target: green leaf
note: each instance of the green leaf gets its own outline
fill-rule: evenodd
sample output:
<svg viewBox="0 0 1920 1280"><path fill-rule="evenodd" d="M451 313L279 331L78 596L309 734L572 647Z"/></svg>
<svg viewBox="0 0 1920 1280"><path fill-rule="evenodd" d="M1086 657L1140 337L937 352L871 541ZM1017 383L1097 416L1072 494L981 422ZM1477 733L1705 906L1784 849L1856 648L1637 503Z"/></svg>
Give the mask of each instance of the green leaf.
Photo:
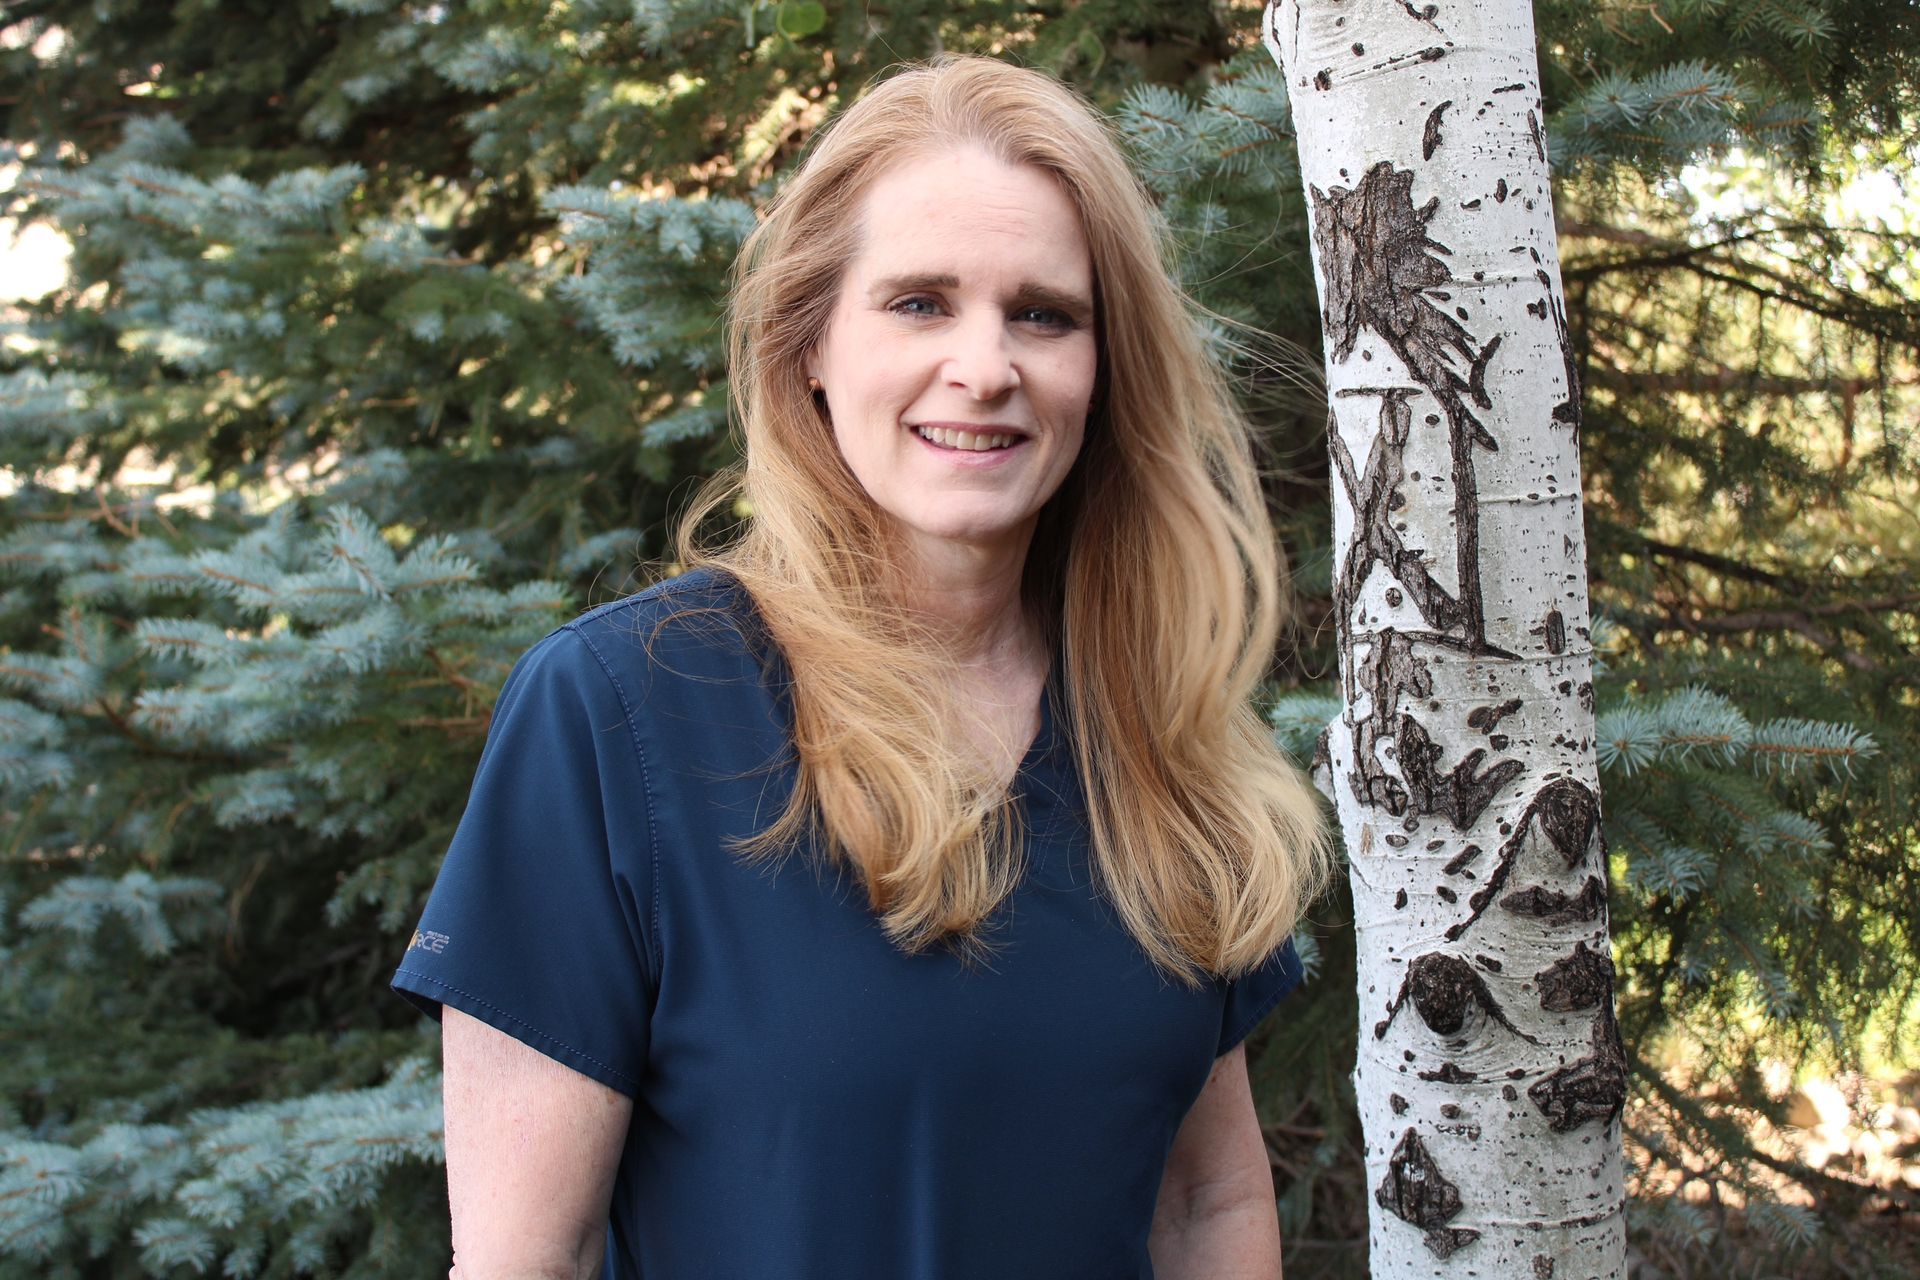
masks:
<svg viewBox="0 0 1920 1280"><path fill-rule="evenodd" d="M776 24L780 32L789 38L797 40L816 33L824 28L827 16L824 6L816 0L784 0L777 9Z"/></svg>

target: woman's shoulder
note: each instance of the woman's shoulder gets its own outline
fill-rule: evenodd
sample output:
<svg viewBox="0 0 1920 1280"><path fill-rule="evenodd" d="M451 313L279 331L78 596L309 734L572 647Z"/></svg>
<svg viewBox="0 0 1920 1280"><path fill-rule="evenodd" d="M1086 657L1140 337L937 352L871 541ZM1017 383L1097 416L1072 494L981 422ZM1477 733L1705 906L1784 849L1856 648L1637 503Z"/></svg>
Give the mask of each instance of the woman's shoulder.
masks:
<svg viewBox="0 0 1920 1280"><path fill-rule="evenodd" d="M584 612L555 630L574 634L617 682L687 676L707 681L758 675L770 657L770 646L749 592L731 575L718 568L700 567Z"/></svg>

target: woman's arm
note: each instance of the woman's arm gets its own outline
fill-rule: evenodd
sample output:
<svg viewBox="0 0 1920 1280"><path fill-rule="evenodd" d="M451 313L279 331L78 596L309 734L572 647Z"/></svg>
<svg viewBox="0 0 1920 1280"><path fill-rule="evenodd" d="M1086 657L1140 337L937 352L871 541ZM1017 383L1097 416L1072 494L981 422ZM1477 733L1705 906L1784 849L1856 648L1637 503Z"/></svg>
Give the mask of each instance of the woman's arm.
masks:
<svg viewBox="0 0 1920 1280"><path fill-rule="evenodd" d="M1176 1133L1162 1181L1149 1236L1150 1257L1159 1280L1281 1280L1281 1248L1271 1171L1252 1099L1243 1043L1216 1060L1208 1081Z"/></svg>
<svg viewBox="0 0 1920 1280"><path fill-rule="evenodd" d="M448 1280L589 1280L599 1274L614 1178L630 1122L631 1099L559 1063L486 1024L449 1007L442 1014L444 1121L454 1261Z"/></svg>

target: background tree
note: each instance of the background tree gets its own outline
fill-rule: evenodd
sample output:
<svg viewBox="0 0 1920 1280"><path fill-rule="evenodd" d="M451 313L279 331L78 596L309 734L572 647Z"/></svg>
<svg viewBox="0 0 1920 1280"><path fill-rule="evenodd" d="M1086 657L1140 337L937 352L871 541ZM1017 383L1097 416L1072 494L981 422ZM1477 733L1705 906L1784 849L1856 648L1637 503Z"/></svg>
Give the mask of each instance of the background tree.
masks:
<svg viewBox="0 0 1920 1280"><path fill-rule="evenodd" d="M1354 1080L1374 1197L1369 1255L1372 1275L1625 1276L1625 1223L1619 1122L1627 1091L1607 929L1606 856L1592 735L1594 710L1578 456L1580 393L1563 300L1529 2L1354 10L1336 1L1293 0L1268 6L1264 32L1292 96L1320 297L1331 406L1327 437L1334 462L1334 604L1342 709L1327 730L1315 772L1340 814L1358 928L1359 1051Z"/></svg>
<svg viewBox="0 0 1920 1280"><path fill-rule="evenodd" d="M494 694L512 659L555 622L639 584L690 481L727 457L717 310L736 238L815 126L888 62L943 48L996 52L1060 72L1118 115L1278 462L1271 488L1310 623L1331 601L1324 397L1300 355L1320 341L1287 98L1249 4L744 5L512 0L454 6L387 0L173 6L21 0L0 15L0 129L23 162L8 211L57 224L75 246L66 287L7 314L0 381L0 925L0 1275L419 1275L446 1264L433 1039L383 987L464 802ZM1913 509L1911 228L1872 237L1830 204L1844 174L1905 156L1914 120L1911 13L1869 4L1540 8L1546 132L1560 185L1569 328L1587 392L1586 497L1623 1031L1635 1053L1681 1022L1714 1054L1902 1052L1867 1037L1914 992L1914 722ZM1305 937L1323 974L1253 1046L1257 1090L1279 1157L1291 1275L1344 1266L1365 1195L1342 1057L1352 1053L1352 938L1338 897ZM1740 1150L1739 1099L1772 1105L1750 1070L1721 1102L1640 1071L1625 1122L1663 1140L1661 1162ZM1308 745L1332 714L1330 645L1307 628L1276 659L1276 731ZM1656 1198L1635 1239L1686 1258L1745 1246L1689 1200ZM1705 208L1671 174L1740 140L1754 158L1747 199ZM1866 1180L1788 1165L1842 1211ZM1710 1173L1715 1188L1773 1195L1744 1159ZM1806 1224L1756 1198L1745 1212L1785 1233ZM1637 788L1649 827L1621 834Z"/></svg>

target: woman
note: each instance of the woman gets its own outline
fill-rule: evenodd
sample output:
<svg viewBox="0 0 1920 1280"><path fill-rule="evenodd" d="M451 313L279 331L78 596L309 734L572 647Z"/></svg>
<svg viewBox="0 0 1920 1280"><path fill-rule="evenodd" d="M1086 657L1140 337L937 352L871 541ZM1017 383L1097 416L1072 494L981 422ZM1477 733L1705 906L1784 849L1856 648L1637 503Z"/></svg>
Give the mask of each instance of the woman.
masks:
<svg viewBox="0 0 1920 1280"><path fill-rule="evenodd" d="M1153 208L1097 116L1050 78L983 59L947 58L888 78L828 129L742 249L731 307L731 375L745 464L696 507L682 533L687 573L562 626L522 657L502 690L468 809L395 986L443 1020L449 1182L458 1280L562 1276L1016 1280L1278 1276L1273 1192L1239 1042L1300 976L1288 935L1328 866L1318 804L1246 703L1277 628L1278 562L1241 424L1162 262ZM730 546L702 552L691 531L737 491L754 514Z"/></svg>

